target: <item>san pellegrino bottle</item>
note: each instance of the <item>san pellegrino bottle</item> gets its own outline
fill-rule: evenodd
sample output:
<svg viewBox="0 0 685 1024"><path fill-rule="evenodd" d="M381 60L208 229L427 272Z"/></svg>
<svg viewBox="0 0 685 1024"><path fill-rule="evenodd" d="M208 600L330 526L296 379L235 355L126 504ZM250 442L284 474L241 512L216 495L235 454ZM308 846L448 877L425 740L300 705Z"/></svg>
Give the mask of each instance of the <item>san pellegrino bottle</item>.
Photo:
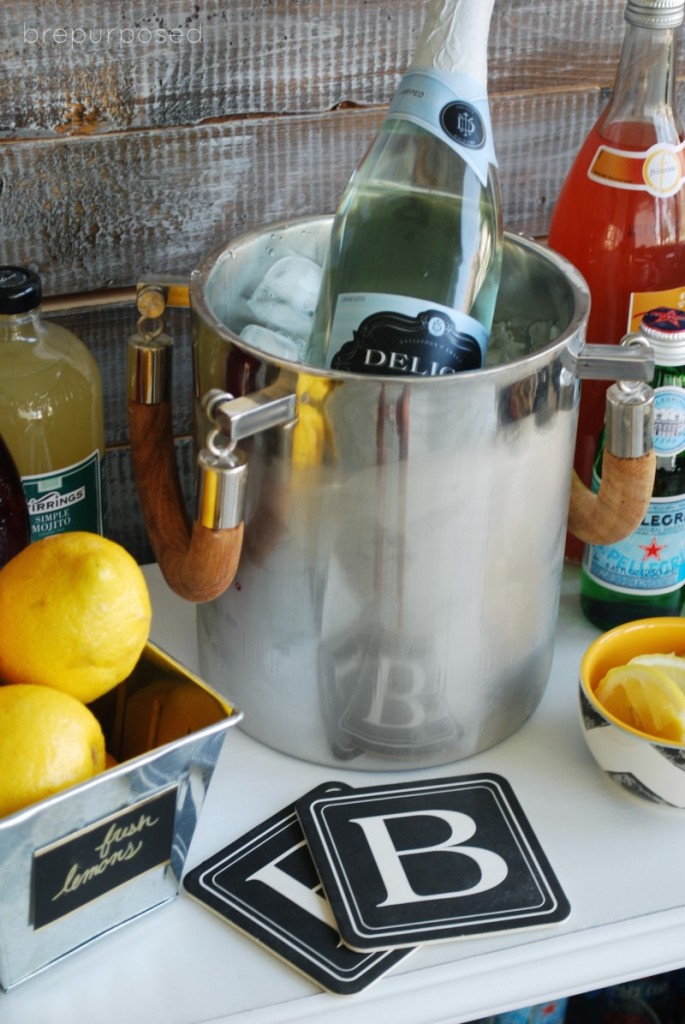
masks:
<svg viewBox="0 0 685 1024"><path fill-rule="evenodd" d="M28 509L18 469L3 438L0 433L0 569L30 542L30 530Z"/></svg>
<svg viewBox="0 0 685 1024"><path fill-rule="evenodd" d="M680 616L685 588L685 311L662 306L643 316L640 333L654 348L656 366L652 384L654 391L654 415L653 444L656 457L656 470L653 494L648 510L637 530L624 540L612 545L586 545L581 572L581 606L586 617L602 630L639 618L667 615ZM598 488L602 446L601 439L595 469L594 487Z"/></svg>
<svg viewBox="0 0 685 1024"><path fill-rule="evenodd" d="M494 0L438 0L431 11L412 64L402 79L376 139L349 182L334 221L306 362L365 374L438 376L483 365L500 278L502 250L501 200L487 94L487 40Z"/></svg>
<svg viewBox="0 0 685 1024"><path fill-rule="evenodd" d="M76 530L104 533L104 511L102 469L104 442L102 387L98 365L85 344L70 331L41 317L42 285L37 273L16 266L0 266L0 430L20 472L29 512L32 541L55 533Z"/></svg>
<svg viewBox="0 0 685 1024"><path fill-rule="evenodd" d="M569 259L581 272L589 285L592 300L586 339L592 343L618 343L625 334L637 331L644 312L660 306L685 308L685 161L685 133L673 100L676 71L675 31L684 19L685 0L628 0L625 10L625 33L611 100L583 144L564 183L553 213L548 238L551 247ZM597 442L603 423L607 382L583 380L574 465L581 479L589 486ZM582 544L570 537L566 555L578 562L582 552Z"/></svg>

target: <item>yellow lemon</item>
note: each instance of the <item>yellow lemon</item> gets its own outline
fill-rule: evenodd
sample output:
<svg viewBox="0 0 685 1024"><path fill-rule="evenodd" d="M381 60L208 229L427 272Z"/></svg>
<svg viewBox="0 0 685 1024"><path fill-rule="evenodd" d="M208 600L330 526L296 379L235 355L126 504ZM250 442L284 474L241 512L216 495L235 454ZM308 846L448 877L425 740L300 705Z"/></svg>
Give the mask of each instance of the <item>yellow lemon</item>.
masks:
<svg viewBox="0 0 685 1024"><path fill-rule="evenodd" d="M333 381L308 374L301 374L298 378L297 392L298 400L298 417L293 433L293 463L303 468L319 465L323 462L326 446L330 441L328 425L325 409L325 399L336 385Z"/></svg>
<svg viewBox="0 0 685 1024"><path fill-rule="evenodd" d="M596 689L596 698L609 713L622 722L652 737L678 742L685 742L685 693L662 669L653 665L630 663L610 669Z"/></svg>
<svg viewBox="0 0 685 1024"><path fill-rule="evenodd" d="M664 671L685 693L685 657L679 656L673 653L667 654L645 654L636 656L630 660L630 664L650 665Z"/></svg>
<svg viewBox="0 0 685 1024"><path fill-rule="evenodd" d="M44 538L26 547L0 570L0 679L6 683L39 684L62 690L88 704L126 678L137 662L150 634L151 608L146 582L139 565L121 545L90 532L70 532Z"/></svg>
<svg viewBox="0 0 685 1024"><path fill-rule="evenodd" d="M128 698L125 712L121 755L124 760L131 758L202 729L225 718L226 714L214 697L199 686L188 681L159 679L150 682Z"/></svg>
<svg viewBox="0 0 685 1024"><path fill-rule="evenodd" d="M323 460L325 444L325 426L321 412L312 406L303 404L299 410L297 423L294 429L293 440L293 462L301 467L319 465Z"/></svg>
<svg viewBox="0 0 685 1024"><path fill-rule="evenodd" d="M42 686L9 685L0 687L0 815L6 815L47 797L69 786L88 779L105 768L105 743L100 724L90 710L79 701L67 694Z"/></svg>

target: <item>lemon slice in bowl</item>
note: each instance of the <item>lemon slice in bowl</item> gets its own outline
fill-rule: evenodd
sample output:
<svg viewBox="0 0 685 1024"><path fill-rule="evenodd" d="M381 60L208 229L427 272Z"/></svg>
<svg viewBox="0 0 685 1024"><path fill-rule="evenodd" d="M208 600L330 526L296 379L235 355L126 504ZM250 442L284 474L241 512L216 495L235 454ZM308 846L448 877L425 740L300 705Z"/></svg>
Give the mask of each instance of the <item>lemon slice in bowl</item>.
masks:
<svg viewBox="0 0 685 1024"><path fill-rule="evenodd" d="M633 662L610 669L599 684L595 693L597 699L608 712L621 722L652 737L680 743L685 742L685 693L663 669L652 664L642 664Z"/></svg>
<svg viewBox="0 0 685 1024"><path fill-rule="evenodd" d="M630 664L637 665L646 665L654 667L664 672L685 692L685 657L674 654L655 653L638 655L631 659Z"/></svg>

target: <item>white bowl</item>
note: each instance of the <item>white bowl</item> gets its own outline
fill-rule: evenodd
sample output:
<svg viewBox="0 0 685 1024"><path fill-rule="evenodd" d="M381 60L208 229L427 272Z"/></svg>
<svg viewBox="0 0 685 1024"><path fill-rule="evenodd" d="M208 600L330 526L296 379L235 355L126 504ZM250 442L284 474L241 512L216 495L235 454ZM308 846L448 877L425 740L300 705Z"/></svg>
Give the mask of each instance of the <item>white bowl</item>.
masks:
<svg viewBox="0 0 685 1024"><path fill-rule="evenodd" d="M604 633L588 647L581 662L579 693L581 723L589 750L607 776L633 794L648 800L685 809L685 745L652 738L622 723L603 708L595 696L596 687L610 668L624 664L638 654L660 653L685 655L685 618L662 617L629 622Z"/></svg>

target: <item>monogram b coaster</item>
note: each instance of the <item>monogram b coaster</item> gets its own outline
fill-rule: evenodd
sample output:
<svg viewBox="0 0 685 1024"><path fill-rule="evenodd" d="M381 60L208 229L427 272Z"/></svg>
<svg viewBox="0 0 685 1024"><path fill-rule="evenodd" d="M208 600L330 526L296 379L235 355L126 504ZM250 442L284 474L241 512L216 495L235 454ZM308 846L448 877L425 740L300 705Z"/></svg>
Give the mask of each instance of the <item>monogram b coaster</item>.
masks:
<svg viewBox="0 0 685 1024"><path fill-rule="evenodd" d="M381 785L335 793L313 792L296 803L296 811L343 941L353 950L364 951L411 946L448 939L556 923L568 917L570 906L507 780L491 773L449 778Z"/></svg>
<svg viewBox="0 0 685 1024"><path fill-rule="evenodd" d="M366 988L409 954L411 950L393 950L378 952L354 952L341 943L335 920L324 895L294 810L292 806L284 809L185 875L183 883L186 892L325 989L340 994L351 994ZM331 783L317 788L311 795L337 794L349 790L344 784Z"/></svg>

